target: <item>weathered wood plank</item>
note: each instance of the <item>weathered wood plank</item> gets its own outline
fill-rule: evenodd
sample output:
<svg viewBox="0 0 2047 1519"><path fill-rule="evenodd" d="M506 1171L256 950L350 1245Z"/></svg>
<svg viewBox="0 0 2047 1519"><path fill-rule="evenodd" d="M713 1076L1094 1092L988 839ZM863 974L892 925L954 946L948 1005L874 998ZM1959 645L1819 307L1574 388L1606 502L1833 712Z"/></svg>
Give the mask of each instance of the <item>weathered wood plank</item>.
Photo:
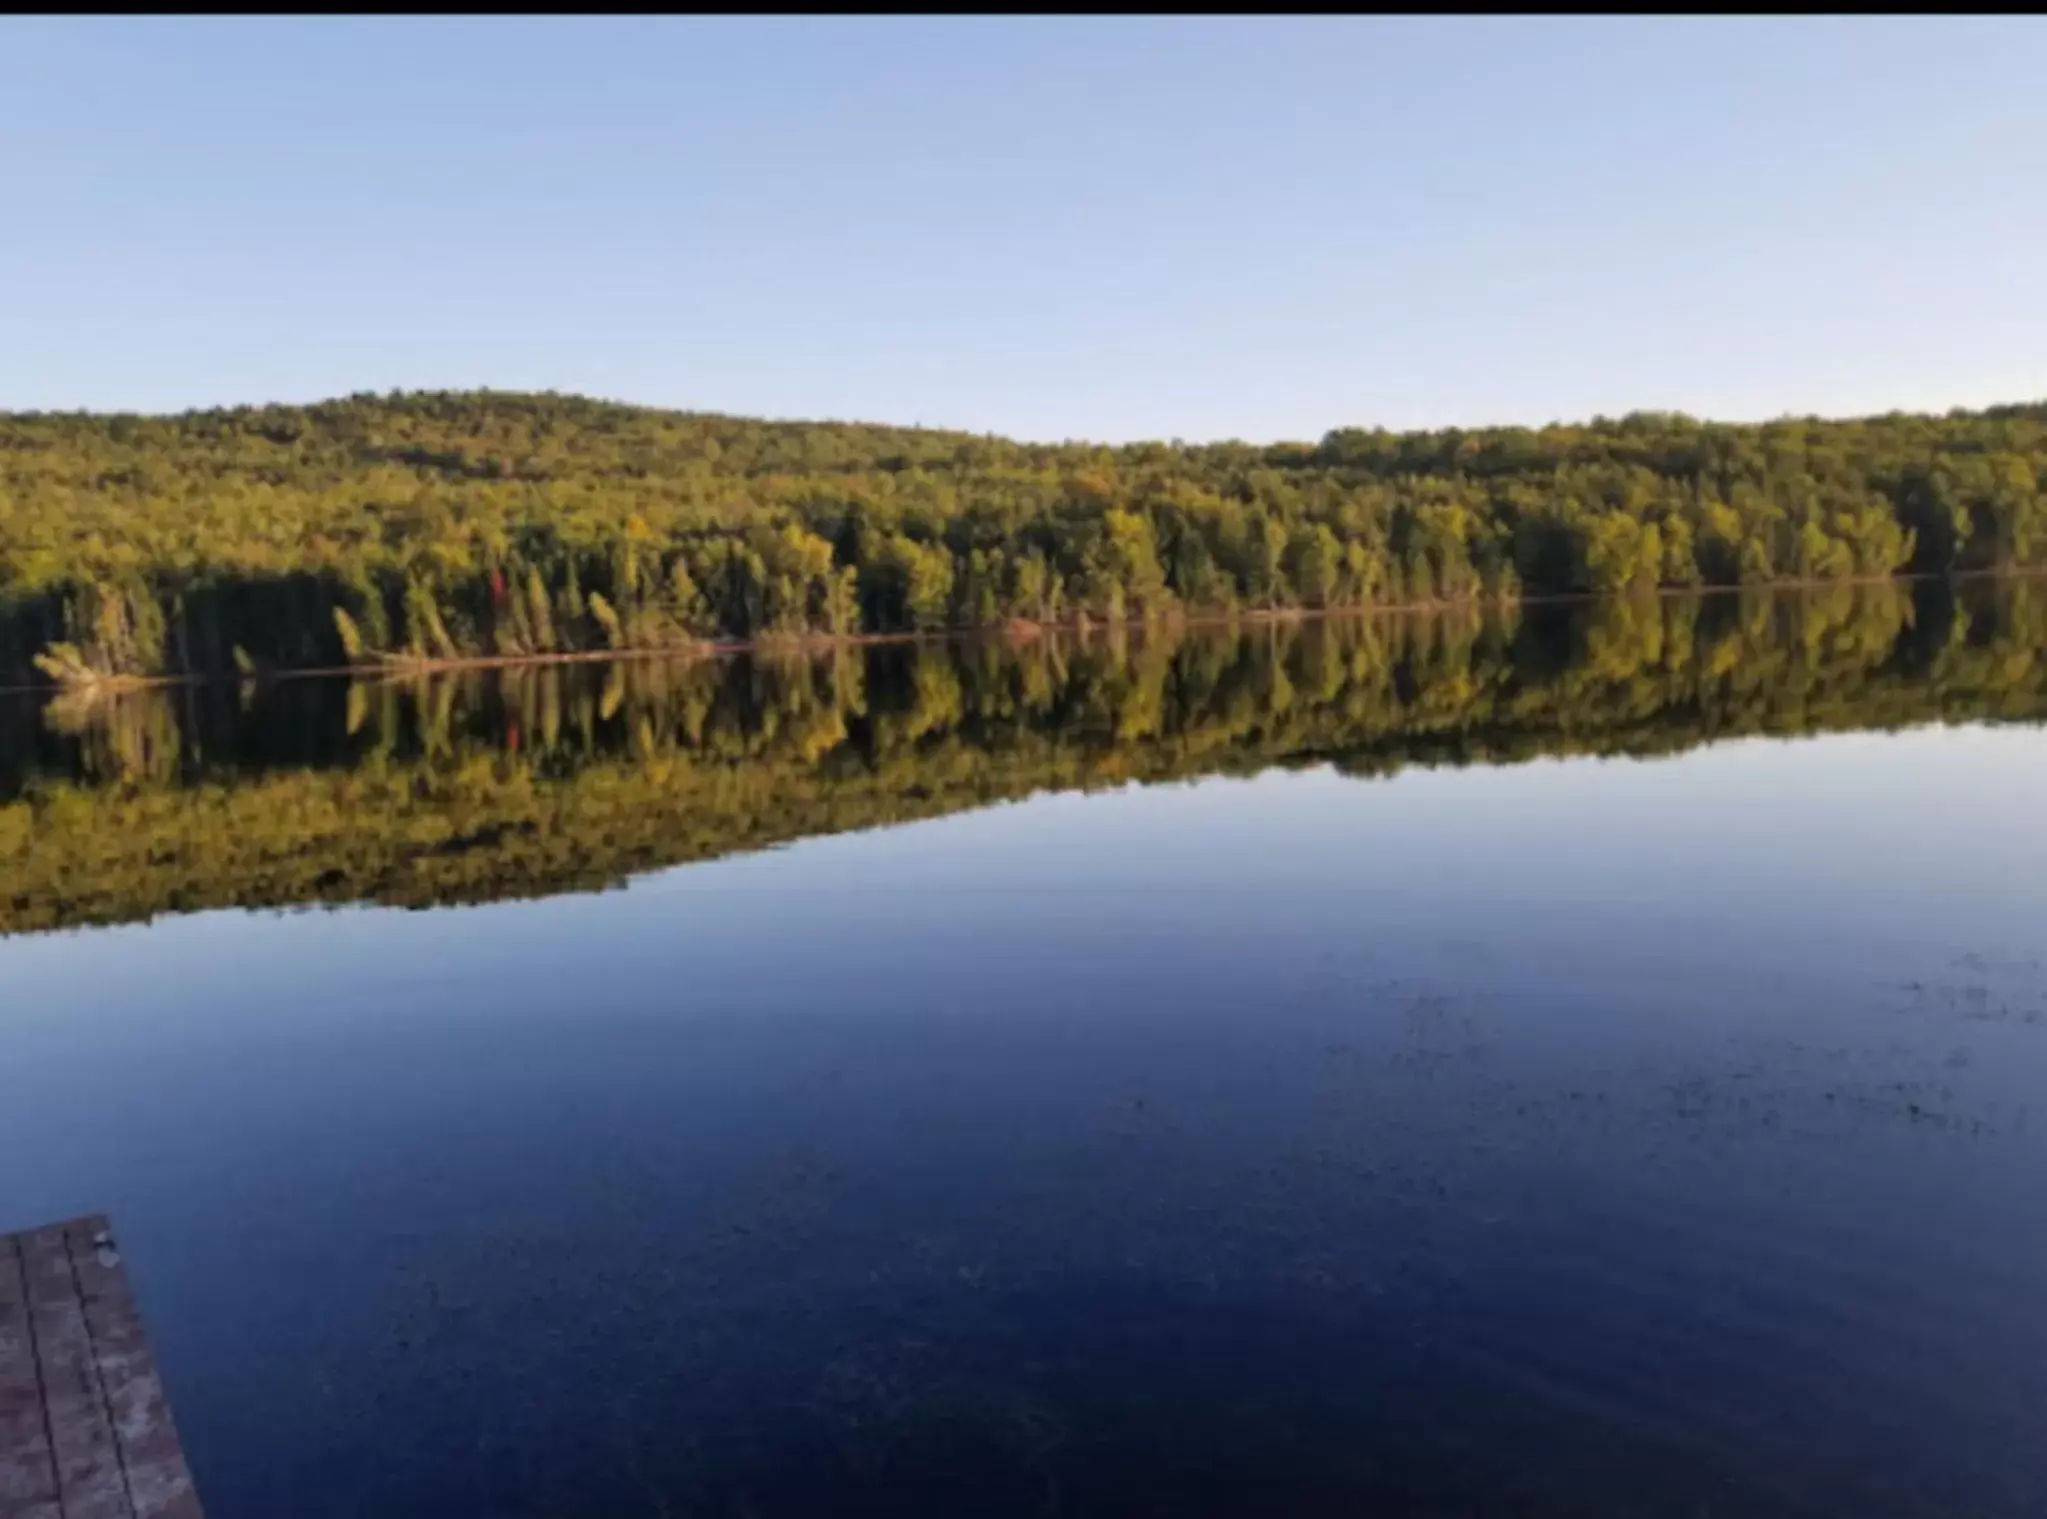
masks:
<svg viewBox="0 0 2047 1519"><path fill-rule="evenodd" d="M105 1219L95 1216L16 1235L0 1235L0 1519L204 1519L116 1242Z"/></svg>
<svg viewBox="0 0 2047 1519"><path fill-rule="evenodd" d="M132 1510L67 1243L67 1227L57 1224L18 1237L42 1382L44 1406L57 1472L63 1519L131 1519Z"/></svg>
<svg viewBox="0 0 2047 1519"><path fill-rule="evenodd" d="M178 1436L114 1237L102 1220L89 1220L66 1228L69 1252L135 1519L202 1519Z"/></svg>
<svg viewBox="0 0 2047 1519"><path fill-rule="evenodd" d="M0 1236L0 1515L8 1519L61 1519L55 1458L50 1445L20 1245L12 1236Z"/></svg>

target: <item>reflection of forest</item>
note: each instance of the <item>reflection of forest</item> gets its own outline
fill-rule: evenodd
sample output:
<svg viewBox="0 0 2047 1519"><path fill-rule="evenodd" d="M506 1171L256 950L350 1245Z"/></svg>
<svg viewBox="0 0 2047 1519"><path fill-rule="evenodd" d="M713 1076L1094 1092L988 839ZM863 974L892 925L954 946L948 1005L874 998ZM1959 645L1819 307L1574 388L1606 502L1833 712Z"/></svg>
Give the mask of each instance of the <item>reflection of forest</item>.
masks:
<svg viewBox="0 0 2047 1519"><path fill-rule="evenodd" d="M185 687L0 712L0 932L33 931L203 908L368 900L416 906L596 888L645 870L817 834L948 813L1028 793L1327 761L1354 775L1388 774L1406 765L1513 761L1541 755L1668 753L1720 738L2047 716L2047 585L2003 579L1963 585L1853 585L1812 592L1641 599L1405 618L1341 618L1029 641L842 647L815 656L539 667L376 684L315 681Z"/></svg>

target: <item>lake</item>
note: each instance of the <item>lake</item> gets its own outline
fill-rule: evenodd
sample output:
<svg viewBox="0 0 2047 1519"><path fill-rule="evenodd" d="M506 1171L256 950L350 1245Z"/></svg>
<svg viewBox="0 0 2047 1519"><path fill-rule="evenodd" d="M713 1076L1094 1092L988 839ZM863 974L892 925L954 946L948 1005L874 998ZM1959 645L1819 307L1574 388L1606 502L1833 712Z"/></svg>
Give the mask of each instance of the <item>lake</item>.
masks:
<svg viewBox="0 0 2047 1519"><path fill-rule="evenodd" d="M0 1229L103 1209L114 1217L210 1516L904 1515L2036 1515L2047 1509L2047 803L2047 586L2002 582L1078 635L393 680L198 687L0 706Z"/></svg>

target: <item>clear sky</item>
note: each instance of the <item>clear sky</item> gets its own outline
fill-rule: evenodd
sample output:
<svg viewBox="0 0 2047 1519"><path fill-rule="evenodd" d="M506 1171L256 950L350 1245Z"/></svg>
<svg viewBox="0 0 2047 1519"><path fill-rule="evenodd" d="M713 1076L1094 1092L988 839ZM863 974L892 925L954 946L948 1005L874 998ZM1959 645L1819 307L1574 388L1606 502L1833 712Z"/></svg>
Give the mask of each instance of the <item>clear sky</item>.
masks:
<svg viewBox="0 0 2047 1519"><path fill-rule="evenodd" d="M0 19L0 408L170 408L420 387L548 388L691 409L955 426L1032 438L1313 438L1332 426L1529 423L1654 407L1734 419L1975 405L2047 396L2047 23L2035 18L1779 20L970 19Z"/></svg>

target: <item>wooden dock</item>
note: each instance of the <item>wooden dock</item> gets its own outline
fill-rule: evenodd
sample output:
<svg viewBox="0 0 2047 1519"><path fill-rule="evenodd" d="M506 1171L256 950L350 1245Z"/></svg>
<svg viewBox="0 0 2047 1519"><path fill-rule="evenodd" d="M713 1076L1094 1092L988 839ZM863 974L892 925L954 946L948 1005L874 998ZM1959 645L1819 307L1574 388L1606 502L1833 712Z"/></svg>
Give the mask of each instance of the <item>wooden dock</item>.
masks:
<svg viewBox="0 0 2047 1519"><path fill-rule="evenodd" d="M201 1519L201 1511L108 1220L92 1217L0 1237L0 1519Z"/></svg>

